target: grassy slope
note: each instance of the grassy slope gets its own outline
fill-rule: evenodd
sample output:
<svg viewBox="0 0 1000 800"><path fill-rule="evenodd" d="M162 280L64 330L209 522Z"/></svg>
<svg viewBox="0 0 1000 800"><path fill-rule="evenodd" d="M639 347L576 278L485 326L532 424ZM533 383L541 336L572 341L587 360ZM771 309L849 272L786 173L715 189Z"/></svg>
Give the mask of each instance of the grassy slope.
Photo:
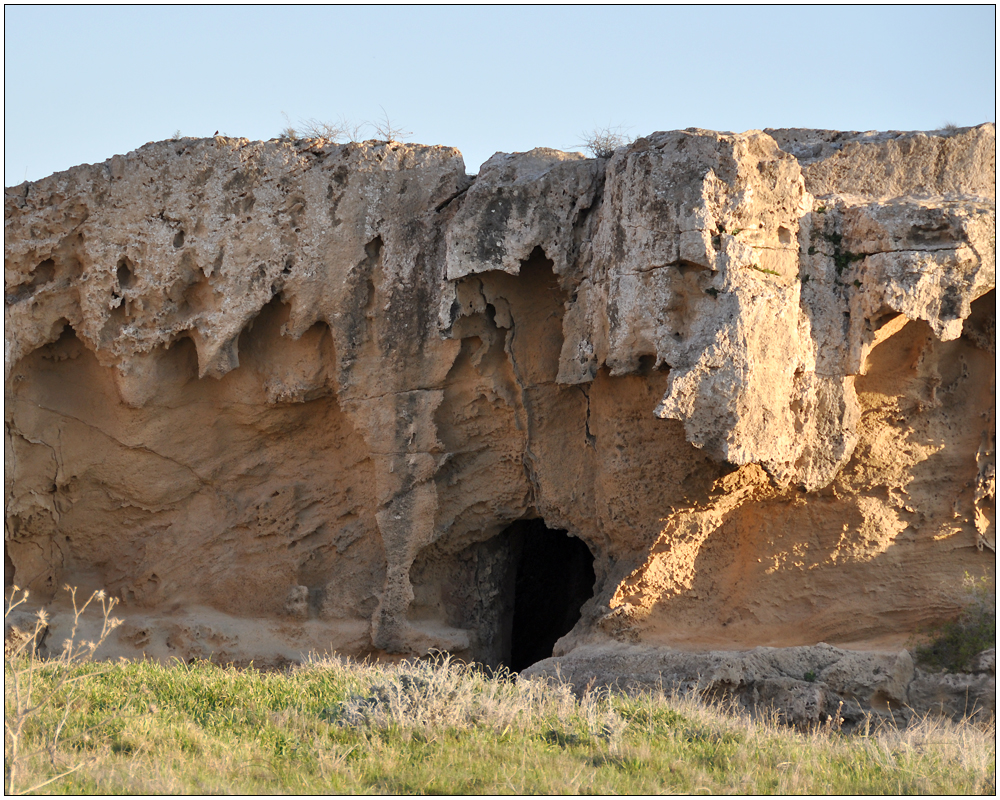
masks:
<svg viewBox="0 0 1000 800"><path fill-rule="evenodd" d="M285 673L229 670L208 664L162 666L154 663L88 664L73 668L83 678L65 687L25 729L21 752L37 747L55 724L68 692L77 695L53 761L43 752L22 765L18 785L23 789L84 762L79 770L44 787L43 792L70 793L553 793L651 794L668 792L749 793L991 793L995 791L995 730L928 720L904 732L890 730L847 736L830 729L804 732L708 707L693 699L659 696L632 697L588 695L578 701L566 687L527 681L494 680L454 665L362 666L320 661ZM11 697L5 692L8 719Z"/></svg>

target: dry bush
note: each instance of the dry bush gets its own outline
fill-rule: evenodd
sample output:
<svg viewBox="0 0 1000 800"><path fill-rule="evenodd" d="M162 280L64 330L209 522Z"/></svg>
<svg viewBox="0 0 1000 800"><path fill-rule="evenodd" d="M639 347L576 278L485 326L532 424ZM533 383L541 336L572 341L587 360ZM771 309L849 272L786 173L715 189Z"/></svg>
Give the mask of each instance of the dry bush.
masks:
<svg viewBox="0 0 1000 800"><path fill-rule="evenodd" d="M384 108L380 106L382 110L383 114L382 120L369 123L375 131L378 139L387 143L398 142L404 137L412 135L412 131L407 131L397 126L390 121L387 113Z"/></svg>
<svg viewBox="0 0 1000 800"><path fill-rule="evenodd" d="M339 121L335 123L326 122L312 118L300 122L297 134L303 138L312 139L322 139L332 142L357 142L361 140L361 135L364 125L350 122L342 116Z"/></svg>
<svg viewBox="0 0 1000 800"><path fill-rule="evenodd" d="M282 112L287 124L279 134L279 137L293 141L300 139L320 139L337 143L363 141L362 131L367 127L373 129L376 139L387 143L398 142L413 133L394 124L389 118L382 106L382 119L370 122L355 123L342 116L336 123L313 118L299 121L297 126L292 124L287 114Z"/></svg>
<svg viewBox="0 0 1000 800"><path fill-rule="evenodd" d="M601 128L595 128L590 132L582 135L583 143L575 146L583 147L591 153L595 158L610 158L618 148L631 144L632 139L625 135L626 128L620 125L613 127L609 125Z"/></svg>
<svg viewBox="0 0 1000 800"><path fill-rule="evenodd" d="M279 138L287 139L291 141L296 141L299 137L298 130L293 126L287 113L281 112L286 122L286 126L279 132Z"/></svg>

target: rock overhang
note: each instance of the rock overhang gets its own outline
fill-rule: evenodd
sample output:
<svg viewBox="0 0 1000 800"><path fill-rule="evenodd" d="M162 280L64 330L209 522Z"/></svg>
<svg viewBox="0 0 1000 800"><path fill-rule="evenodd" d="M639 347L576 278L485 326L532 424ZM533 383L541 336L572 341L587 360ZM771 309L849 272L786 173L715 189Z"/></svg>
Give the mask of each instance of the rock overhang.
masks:
<svg viewBox="0 0 1000 800"><path fill-rule="evenodd" d="M495 156L470 180L458 151L446 147L213 139L161 143L6 191L5 340L9 435L7 535L15 551L40 543L43 556L18 555L14 567L59 581L128 552L120 570L97 569L148 607L174 600L162 573L195 569L165 555L161 538L193 542L194 559L256 577L275 599L244 604L281 615L289 585L317 619L368 619L373 652L409 652L415 647L414 618L436 613L425 591L414 611L413 563L445 536L472 544L494 529L535 514L585 540L597 556L598 591L577 633L626 630L698 592L694 573L732 517L787 500L797 491L847 493L858 515L858 542L830 543L829 570L853 551L859 565L917 524L890 494L875 507L865 499L879 484L844 478L848 465L876 457L857 386L876 347L905 338L923 354L900 398L920 382L948 387L936 362L944 343L990 339L968 322L995 284L994 126L941 134L842 134L789 130L725 135L696 129L652 134L602 160L544 149ZM963 525L992 541L989 478L969 476L970 487L914 510L946 527L940 506L962 507ZM149 480L90 463L77 452L97 431L126 455L141 447L164 460ZM58 406L44 377L64 369L110 408ZM710 489L737 466L755 488L724 512ZM162 421L173 413L219 434L212 442L171 441ZM217 538L266 554L258 566L229 566ZM922 439L908 466L887 482L904 494L928 456ZM968 374L955 387L993 385L977 355L960 349ZM967 455L977 475L986 476L995 450L986 420L986 447ZM202 584L199 601L240 614L241 604ZM118 546L93 532L98 523L137 526ZM293 469L268 473L269 458L252 455L254 435ZM310 474L310 459L327 464L337 502L324 497L327 481ZM337 585L346 570L367 588L351 599ZM43 447L55 448L55 468L40 463ZM918 402L940 408L936 387ZM294 487L272 497L271 482ZM266 576L268 557L283 566Z"/></svg>

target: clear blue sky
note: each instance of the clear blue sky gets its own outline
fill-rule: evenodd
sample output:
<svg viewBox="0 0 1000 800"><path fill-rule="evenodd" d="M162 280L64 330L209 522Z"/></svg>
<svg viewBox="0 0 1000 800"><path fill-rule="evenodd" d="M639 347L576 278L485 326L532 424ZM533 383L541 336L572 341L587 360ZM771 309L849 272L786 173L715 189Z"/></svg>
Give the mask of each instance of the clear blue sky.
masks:
<svg viewBox="0 0 1000 800"><path fill-rule="evenodd" d="M948 122L963 126L995 120L995 10L992 6L784 7L196 7L5 7L5 186L88 162L98 162L171 135L210 136L216 131L256 139L274 138L285 125L284 111L294 123L305 118L369 120L386 111L393 122L412 132L407 141L458 146L471 174L495 151L515 152L541 146L577 150L583 133L603 125L625 125L632 136L693 126L734 131L768 127L808 127L862 130L938 128Z"/></svg>

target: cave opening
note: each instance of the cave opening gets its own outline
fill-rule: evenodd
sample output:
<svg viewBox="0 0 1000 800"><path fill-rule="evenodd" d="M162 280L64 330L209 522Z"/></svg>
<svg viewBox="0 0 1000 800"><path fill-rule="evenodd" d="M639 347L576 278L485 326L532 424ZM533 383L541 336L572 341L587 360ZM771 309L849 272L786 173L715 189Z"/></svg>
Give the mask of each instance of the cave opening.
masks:
<svg viewBox="0 0 1000 800"><path fill-rule="evenodd" d="M514 561L513 600L510 619L509 652L504 660L511 671L516 672L552 655L555 642L570 631L580 619L582 606L592 596L595 582L594 556L582 540L569 536L566 531L549 529L542 518L515 522L505 530L504 535L510 538L512 557Z"/></svg>

